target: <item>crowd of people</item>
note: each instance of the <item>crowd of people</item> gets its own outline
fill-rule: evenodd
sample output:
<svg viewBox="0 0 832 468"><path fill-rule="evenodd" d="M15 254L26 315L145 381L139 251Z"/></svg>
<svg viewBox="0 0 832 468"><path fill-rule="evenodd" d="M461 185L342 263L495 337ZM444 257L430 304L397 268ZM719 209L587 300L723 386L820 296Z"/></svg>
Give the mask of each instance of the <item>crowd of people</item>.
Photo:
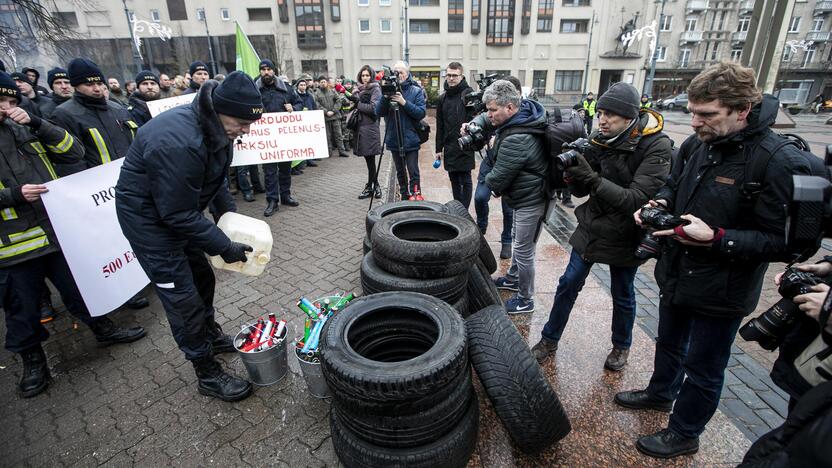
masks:
<svg viewBox="0 0 832 468"><path fill-rule="evenodd" d="M789 144L760 145L781 138L770 129L779 106L775 97L759 93L753 71L734 63L718 63L699 74L688 87L693 132L677 153L648 97L626 83L615 83L597 99L590 93L564 117L559 109L548 111L535 99L523 98L520 80L506 75L482 90L480 107L471 104L463 65L454 61L446 67L444 90L437 104L433 155L448 173L454 198L468 208L473 198L478 226L485 233L490 197L499 197L504 208L500 258L512 259L506 275L493 279L497 288L514 292L504 306L509 315L534 312L535 251L543 220L554 199L573 207L572 195L587 199L574 210L578 225L570 240L572 250L541 337L530 351L542 363L554 358L573 306L594 263L606 264L610 269L612 305L611 349L603 367L619 373L627 364L636 312L634 277L646 259L635 252L648 221L641 216L647 207L684 220L678 227L655 231L656 276L661 292L660 318L653 373L647 388L617 393L614 402L628 409L672 411L667 428L639 438L636 448L650 457L669 458L698 451L700 435L717 408L731 347L742 319L756 308L767 263L791 258L794 249L783 238L790 193L789 175L811 175L814 165L807 153ZM238 72L213 77L204 62L193 62L186 73L173 79L144 69L123 89L88 59L77 58L47 73L47 88L40 86L36 69L0 74L0 209L2 213L0 257L0 297L7 321L6 349L21 356L23 370L18 389L22 397L34 397L48 386L49 372L42 344L49 336L44 324L54 316L45 279L53 283L68 311L89 327L100 345L130 343L146 336L143 327L121 328L106 317L91 318L61 252L40 197L49 181L125 157L116 190L116 209L121 227L164 307L175 340L197 375L199 392L229 402L249 396L252 384L225 371L213 356L234 351L232 340L216 321L213 304L215 279L205 254L219 256L229 263L246 261L250 246L232 241L214 224L225 212L236 211L235 191L248 203L265 193L264 217L272 216L281 206L300 206L291 191L292 178L319 164L314 160L245 166L229 172L234 142L264 113L323 110L330 156L349 157L350 152L366 161L367 181L357 198L383 197L377 173L380 154L390 150L402 200L420 200L419 150L425 142L426 93L403 61L381 74L365 64L354 80L304 74L291 81L269 59L260 61L257 78ZM807 314L803 340L817 336L830 343L828 287L820 285L795 299ZM818 380L791 373L794 363L783 361L778 372L798 409L802 398ZM745 196L750 158L772 148L755 193ZM195 94L193 102L152 117L147 102L182 94ZM147 307L148 300L140 294L126 302L127 307ZM477 153L482 155L476 187L472 178ZM476 146L458 143L464 135L480 142ZM829 275L829 262L822 267L802 267ZM562 145L574 151L557 157ZM215 222L201 214L208 208Z"/></svg>

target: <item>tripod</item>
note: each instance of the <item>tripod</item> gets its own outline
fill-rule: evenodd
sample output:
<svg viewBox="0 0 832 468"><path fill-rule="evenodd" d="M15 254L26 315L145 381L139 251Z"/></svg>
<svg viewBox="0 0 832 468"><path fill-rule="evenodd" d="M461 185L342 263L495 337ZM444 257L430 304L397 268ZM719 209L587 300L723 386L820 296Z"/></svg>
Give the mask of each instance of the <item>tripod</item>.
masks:
<svg viewBox="0 0 832 468"><path fill-rule="evenodd" d="M397 147L399 156L402 160L402 167L406 174L407 172L406 158L404 150L403 135L400 119L400 107L398 103L390 101L389 104L389 108L393 115L393 119L396 133ZM389 131L389 127L385 127L385 136L382 142L381 155L379 156L379 160L374 172L375 178L373 182L373 188L378 187L378 176L382 162L387 136ZM412 193L410 189L409 174L406 178L407 182L407 190L409 196ZM375 197L371 195L368 211L372 209Z"/></svg>

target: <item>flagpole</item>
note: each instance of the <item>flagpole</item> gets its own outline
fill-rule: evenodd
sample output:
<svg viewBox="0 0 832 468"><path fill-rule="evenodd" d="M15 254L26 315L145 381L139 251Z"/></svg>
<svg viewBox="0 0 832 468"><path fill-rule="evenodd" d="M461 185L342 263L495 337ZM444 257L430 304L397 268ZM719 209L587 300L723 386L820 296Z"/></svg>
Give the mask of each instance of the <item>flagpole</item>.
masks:
<svg viewBox="0 0 832 468"><path fill-rule="evenodd" d="M203 7L203 21L205 25L205 29L208 42L208 48L211 62L212 76L216 74L217 69L217 65L215 60L211 37L209 31L207 21L207 10Z"/></svg>

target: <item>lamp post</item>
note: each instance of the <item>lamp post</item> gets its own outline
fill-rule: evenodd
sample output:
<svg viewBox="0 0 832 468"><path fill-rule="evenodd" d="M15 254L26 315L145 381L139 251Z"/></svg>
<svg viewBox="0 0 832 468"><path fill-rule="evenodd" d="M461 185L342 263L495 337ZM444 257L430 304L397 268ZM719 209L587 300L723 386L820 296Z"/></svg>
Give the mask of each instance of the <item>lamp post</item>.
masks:
<svg viewBox="0 0 832 468"><path fill-rule="evenodd" d="M653 84L655 76L655 72L657 57L657 52L659 49L660 33L663 20L663 12L666 4L666 0L661 0L660 14L659 19L660 24L659 25L655 32L655 47L652 51L651 56L651 61L649 73L643 89L643 94L650 96L652 95Z"/></svg>
<svg viewBox="0 0 832 468"><path fill-rule="evenodd" d="M403 47L403 51L404 61L409 64L409 23L408 6L409 0L403 0L404 5L403 16L403 36L404 40Z"/></svg>
<svg viewBox="0 0 832 468"><path fill-rule="evenodd" d="M588 78L589 64L591 51L592 41L594 29L594 25L596 22L596 15L594 9L593 12L589 33L589 41L587 51L585 68L584 72L583 83L582 87L584 96L588 91L587 87L588 83Z"/></svg>
<svg viewBox="0 0 832 468"><path fill-rule="evenodd" d="M138 48L139 46L135 38L134 32L133 30L134 26L134 22L131 18L131 16L126 4L126 0L122 0L122 2L127 20L128 20L128 27L131 41L133 45L132 49L133 55L134 64L136 68L136 73L140 72L143 67L142 58L140 52Z"/></svg>
<svg viewBox="0 0 832 468"><path fill-rule="evenodd" d="M210 33L208 28L206 10L202 7L202 21L204 22L206 35L208 43L208 47L211 64L211 76L214 76L216 73L216 64L212 44Z"/></svg>

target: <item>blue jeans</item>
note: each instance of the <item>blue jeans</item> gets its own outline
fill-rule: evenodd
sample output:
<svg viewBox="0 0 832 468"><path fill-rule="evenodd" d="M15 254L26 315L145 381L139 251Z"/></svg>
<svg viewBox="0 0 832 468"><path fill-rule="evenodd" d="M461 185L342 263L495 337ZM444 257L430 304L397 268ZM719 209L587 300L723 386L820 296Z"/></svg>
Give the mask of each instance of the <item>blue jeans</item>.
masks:
<svg viewBox="0 0 832 468"><path fill-rule="evenodd" d="M487 229L489 209L488 204L491 197L491 191L484 181L486 175L492 170L492 166L488 164L488 160L484 159L480 165L477 184L474 195L474 203L478 227L482 230ZM503 227L501 237L501 244L512 244L512 231L514 210L506 204L505 199L501 198L503 217Z"/></svg>
<svg viewBox="0 0 832 468"><path fill-rule="evenodd" d="M559 281L549 318L542 332L543 338L549 341L556 342L560 340L577 297L594 263L585 261L573 248L568 266ZM637 267L618 267L609 265L611 280L611 294L613 302L612 335L612 343L615 348L629 349L632 339L632 329L635 321L636 309L635 293L633 284Z"/></svg>
<svg viewBox="0 0 832 468"><path fill-rule="evenodd" d="M647 389L648 394L657 400L676 401L668 426L673 431L686 438L698 437L717 409L724 381L724 375L737 331L742 321L742 317L720 317L708 316L697 313L694 307L671 306L662 302L660 306L660 316L654 363L654 371Z"/></svg>

